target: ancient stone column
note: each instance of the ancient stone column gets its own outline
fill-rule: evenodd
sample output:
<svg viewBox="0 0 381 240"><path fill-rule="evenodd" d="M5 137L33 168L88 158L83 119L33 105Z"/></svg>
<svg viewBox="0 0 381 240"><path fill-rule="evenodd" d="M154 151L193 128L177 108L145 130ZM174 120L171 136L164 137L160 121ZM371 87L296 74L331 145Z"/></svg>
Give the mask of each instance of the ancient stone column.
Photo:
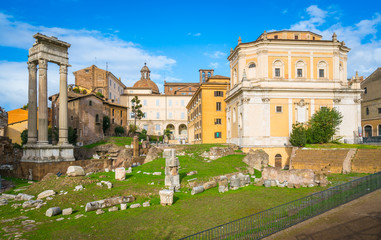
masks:
<svg viewBox="0 0 381 240"><path fill-rule="evenodd" d="M58 145L63 145L68 144L68 107L67 100L68 102L67 93L67 66L65 65L60 65L60 83L59 104L59 140Z"/></svg>
<svg viewBox="0 0 381 240"><path fill-rule="evenodd" d="M39 59L39 83L38 114L38 144L48 144L48 120L47 89L47 61L44 59Z"/></svg>
<svg viewBox="0 0 381 240"><path fill-rule="evenodd" d="M28 98L28 139L27 143L30 144L35 144L37 141L37 67L36 62L28 62L29 77Z"/></svg>

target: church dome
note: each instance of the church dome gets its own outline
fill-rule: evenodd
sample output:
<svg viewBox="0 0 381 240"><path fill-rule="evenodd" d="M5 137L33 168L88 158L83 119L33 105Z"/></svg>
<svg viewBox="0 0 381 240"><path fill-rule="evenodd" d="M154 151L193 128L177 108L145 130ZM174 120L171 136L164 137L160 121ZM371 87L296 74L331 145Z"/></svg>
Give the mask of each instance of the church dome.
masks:
<svg viewBox="0 0 381 240"><path fill-rule="evenodd" d="M141 79L134 84L133 87L136 88L148 88L152 89L152 93L159 93L159 89L157 85L150 79L150 71L148 67L146 66L146 62L145 64L141 70Z"/></svg>

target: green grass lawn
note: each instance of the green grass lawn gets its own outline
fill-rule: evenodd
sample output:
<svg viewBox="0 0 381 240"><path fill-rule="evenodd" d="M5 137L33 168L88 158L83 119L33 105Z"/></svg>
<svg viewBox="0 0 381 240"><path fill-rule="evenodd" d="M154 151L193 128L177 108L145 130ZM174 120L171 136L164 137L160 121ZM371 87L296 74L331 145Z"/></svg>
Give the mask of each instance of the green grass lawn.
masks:
<svg viewBox="0 0 381 240"><path fill-rule="evenodd" d="M161 158L135 168L132 174L126 174L126 181L116 181L114 172L102 172L83 177L72 178L51 176L49 181L42 181L30 184L25 181L16 181L17 188L24 187L30 185L24 193L36 195L45 190L52 189L58 192L62 190L67 191L68 195L57 195L42 208L22 213L19 208L14 210L10 204L0 207L0 221L22 215L42 224L37 225L37 230L25 233L21 238L28 239L176 239L279 205L311 194L326 189L322 187L293 189L283 188L269 188L251 185L238 190L219 193L217 187L196 195L191 195L187 180L194 178L200 183L207 181L213 177L246 169L246 164L242 162L244 155L232 155L208 162L198 155L207 150L211 146L197 145L190 145L193 155L179 156L181 185L180 192L175 193L173 206L161 206L158 193L160 189L164 189L164 170L165 160ZM136 197L135 203L142 203L149 200L151 204L149 208L128 209L124 211L112 212L107 211L101 215L97 215L93 212L85 212L84 207L87 202L115 196L126 196L131 194ZM51 218L45 217L45 213L48 208L58 206L62 209L72 207L75 212L70 216L59 215ZM331 174L330 179L333 183L344 182L364 175L354 174L345 175L337 174ZM112 182L114 186L112 189L95 185L100 179ZM21 219L13 222L3 222L1 227L20 225ZM85 189L78 192L72 191L77 184L82 184ZM162 176L147 175L142 172L162 172ZM186 173L195 170L199 172L195 175L186 177ZM80 214L85 214L82 218L77 219L73 218ZM0 238L5 233L0 227ZM62 217L66 218L59 222L55 220Z"/></svg>
<svg viewBox="0 0 381 240"><path fill-rule="evenodd" d="M380 149L381 147L381 146L374 145L356 144L335 143L328 143L326 144L306 144L305 148L348 148L367 149Z"/></svg>

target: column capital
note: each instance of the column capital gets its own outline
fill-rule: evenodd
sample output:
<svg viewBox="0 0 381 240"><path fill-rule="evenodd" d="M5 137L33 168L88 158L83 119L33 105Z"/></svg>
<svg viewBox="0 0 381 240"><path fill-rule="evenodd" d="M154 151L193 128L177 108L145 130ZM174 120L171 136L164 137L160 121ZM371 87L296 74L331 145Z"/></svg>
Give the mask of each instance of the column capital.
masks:
<svg viewBox="0 0 381 240"><path fill-rule="evenodd" d="M28 66L28 70L31 71L37 71L37 66L36 62L27 62Z"/></svg>
<svg viewBox="0 0 381 240"><path fill-rule="evenodd" d="M47 60L43 59L39 59L38 62L40 70L41 69L47 69Z"/></svg>
<svg viewBox="0 0 381 240"><path fill-rule="evenodd" d="M67 72L68 66L66 65L60 65L60 66L59 70L60 74L67 74Z"/></svg>

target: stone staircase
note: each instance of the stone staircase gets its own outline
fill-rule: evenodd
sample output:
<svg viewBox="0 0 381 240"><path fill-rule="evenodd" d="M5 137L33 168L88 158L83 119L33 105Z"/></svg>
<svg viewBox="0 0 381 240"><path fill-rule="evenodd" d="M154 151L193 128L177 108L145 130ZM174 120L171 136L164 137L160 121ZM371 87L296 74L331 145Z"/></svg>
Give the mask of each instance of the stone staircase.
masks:
<svg viewBox="0 0 381 240"><path fill-rule="evenodd" d="M341 173L343 169L343 163L347 156L350 149L297 149L295 152L295 156L291 160L291 167L294 169L311 169L314 171L321 171L329 173Z"/></svg>
<svg viewBox="0 0 381 240"><path fill-rule="evenodd" d="M352 162L352 172L367 173L373 173L381 171L381 149L358 149L356 154Z"/></svg>

